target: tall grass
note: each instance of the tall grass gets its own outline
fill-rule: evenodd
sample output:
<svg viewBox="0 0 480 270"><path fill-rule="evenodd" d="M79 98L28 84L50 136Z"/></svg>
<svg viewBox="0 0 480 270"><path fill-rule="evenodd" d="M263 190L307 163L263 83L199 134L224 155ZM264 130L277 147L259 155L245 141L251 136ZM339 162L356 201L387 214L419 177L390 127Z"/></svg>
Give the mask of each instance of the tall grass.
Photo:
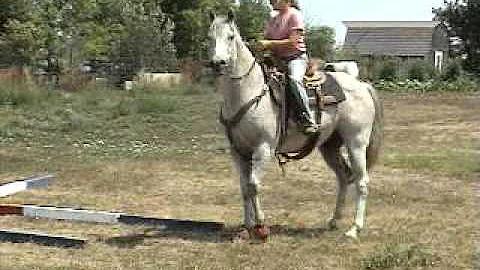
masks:
<svg viewBox="0 0 480 270"><path fill-rule="evenodd" d="M431 250L419 245L409 245L389 244L385 244L374 253L362 259L360 265L361 265L360 269L368 270L381 269L416 269L421 267L424 268L433 268L437 262L438 258L433 257Z"/></svg>
<svg viewBox="0 0 480 270"><path fill-rule="evenodd" d="M55 94L50 91L48 91L35 85L31 82L24 80L18 80L2 79L0 82L0 105L6 105L17 106L37 104L42 101L51 99Z"/></svg>

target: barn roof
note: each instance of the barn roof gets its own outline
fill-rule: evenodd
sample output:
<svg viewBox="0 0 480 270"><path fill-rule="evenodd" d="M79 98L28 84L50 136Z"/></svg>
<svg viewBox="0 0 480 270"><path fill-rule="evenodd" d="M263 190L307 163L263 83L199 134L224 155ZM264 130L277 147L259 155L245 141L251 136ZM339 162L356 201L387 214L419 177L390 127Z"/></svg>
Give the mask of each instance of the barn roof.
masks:
<svg viewBox="0 0 480 270"><path fill-rule="evenodd" d="M347 26L347 31L344 48L348 50L353 50L358 52L362 55L382 55L405 56L424 56L432 51L432 38L434 30L441 22L436 21L346 21L342 22Z"/></svg>

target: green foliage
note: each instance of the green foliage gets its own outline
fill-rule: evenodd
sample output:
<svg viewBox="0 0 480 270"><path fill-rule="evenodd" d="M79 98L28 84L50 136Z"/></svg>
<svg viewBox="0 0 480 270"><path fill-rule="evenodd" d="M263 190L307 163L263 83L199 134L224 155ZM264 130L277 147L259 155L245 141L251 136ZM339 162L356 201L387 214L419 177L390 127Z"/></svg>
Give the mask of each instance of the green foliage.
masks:
<svg viewBox="0 0 480 270"><path fill-rule="evenodd" d="M462 74L463 73L461 64L459 60L455 58L455 60L450 61L447 63L441 76L442 80L452 82L458 79Z"/></svg>
<svg viewBox="0 0 480 270"><path fill-rule="evenodd" d="M0 28L4 29L0 35L0 61L10 65L34 65L40 61L52 62L46 59L59 59L60 68L72 66L86 60L95 60L100 59L118 67L112 75L123 78L130 76L141 68L151 71L176 70L175 48L173 44L173 23L162 11L156 0L130 0L126 1L106 0L48 0L36 1L28 0L12 1L1 1ZM50 65L43 65L49 69L55 68Z"/></svg>
<svg viewBox="0 0 480 270"><path fill-rule="evenodd" d="M340 49L335 51L334 60L338 61L347 60L355 60L358 62L363 60L360 56L359 52L354 50L350 50Z"/></svg>
<svg viewBox="0 0 480 270"><path fill-rule="evenodd" d="M433 67L428 61L422 60L416 60L408 62L407 78L411 80L424 81L425 81L433 77L435 71Z"/></svg>
<svg viewBox="0 0 480 270"><path fill-rule="evenodd" d="M326 26L316 26L314 27L308 27L307 31L306 36L307 47L312 57L319 58L329 61L333 59L335 52L334 48L335 42L335 31L333 28Z"/></svg>
<svg viewBox="0 0 480 270"><path fill-rule="evenodd" d="M161 5L165 7L166 12L172 17L175 24L174 41L178 58L189 58L197 60L206 57L207 49L205 45L207 37L207 32L209 24L210 24L209 15L211 11L220 14L225 14L233 4L231 0L205 0L193 1L195 0L182 1L182 3L176 3L173 1L166 0Z"/></svg>
<svg viewBox="0 0 480 270"><path fill-rule="evenodd" d="M33 21L34 17L33 13L34 9L29 4L30 1L26 0L2 0L0 3L0 64L7 65L15 65L19 66L25 63L30 63L36 52L36 48L41 40L42 29L37 26Z"/></svg>
<svg viewBox="0 0 480 270"><path fill-rule="evenodd" d="M444 1L444 6L433 10L436 15L436 19L445 22L450 28L450 36L457 36L461 38L463 42L463 47L462 52L466 54L467 56L464 63L465 67L468 71L480 74L480 5L478 0L457 0L453 1Z"/></svg>
<svg viewBox="0 0 480 270"><path fill-rule="evenodd" d="M236 21L242 36L246 41L252 39L257 40L263 38L264 30L264 26L269 17L269 10L265 5L254 0L245 0L241 2L241 3L237 12Z"/></svg>
<svg viewBox="0 0 480 270"><path fill-rule="evenodd" d="M173 45L173 25L167 17L161 11L159 6L155 6L141 2L137 4L129 6L127 5L122 8L122 12L118 15L121 23L115 30L119 32L112 41L111 51L107 54L113 64L120 67L116 75L121 79L130 78L141 69L151 72L163 72L176 69L175 47Z"/></svg>
<svg viewBox="0 0 480 270"><path fill-rule="evenodd" d="M397 78L397 65L395 61L391 60L387 60L383 62L378 72L378 74L377 76L380 80L393 81Z"/></svg>
<svg viewBox="0 0 480 270"><path fill-rule="evenodd" d="M473 92L480 91L480 83L471 78L464 76L459 76L456 80L452 81L444 81L437 79L432 79L422 82L423 81L405 79L407 80L398 80L394 81L388 80L379 80L374 83L376 89L391 92L415 92L419 93L432 92Z"/></svg>
<svg viewBox="0 0 480 270"><path fill-rule="evenodd" d="M44 100L48 100L52 97L52 93L46 91L42 91L46 89L38 89L27 82L22 81L8 80L2 80L0 83L0 105L20 106L36 104Z"/></svg>

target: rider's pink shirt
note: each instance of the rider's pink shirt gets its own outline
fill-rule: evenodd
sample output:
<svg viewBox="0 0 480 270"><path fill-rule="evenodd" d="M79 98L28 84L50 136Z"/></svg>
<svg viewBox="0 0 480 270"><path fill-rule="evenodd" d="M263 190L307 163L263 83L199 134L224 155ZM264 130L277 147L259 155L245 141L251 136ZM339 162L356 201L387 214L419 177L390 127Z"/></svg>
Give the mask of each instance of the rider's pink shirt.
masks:
<svg viewBox="0 0 480 270"><path fill-rule="evenodd" d="M306 47L304 39L304 35L305 25L303 17L300 11L295 8L291 7L284 13L278 13L277 15L270 19L266 27L265 34L266 39L278 40L287 39L294 33L298 31L300 34L296 40L295 46L292 48L288 46L282 46L274 48L273 51L274 55L278 57L283 59L287 59L301 52L306 52Z"/></svg>

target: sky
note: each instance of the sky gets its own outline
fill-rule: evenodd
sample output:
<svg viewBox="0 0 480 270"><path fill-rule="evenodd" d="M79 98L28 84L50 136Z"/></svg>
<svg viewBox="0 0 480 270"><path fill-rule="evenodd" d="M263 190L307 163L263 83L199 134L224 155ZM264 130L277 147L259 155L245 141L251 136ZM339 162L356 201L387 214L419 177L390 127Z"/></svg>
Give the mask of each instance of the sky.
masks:
<svg viewBox="0 0 480 270"><path fill-rule="evenodd" d="M401 21L429 21L433 19L432 7L441 7L443 4L443 0L349 0L333 0L328 1L322 0L299 0L304 15L307 22L312 25L325 25L334 28L336 32L336 39L337 43L343 43L345 35L346 29L342 21Z"/></svg>

